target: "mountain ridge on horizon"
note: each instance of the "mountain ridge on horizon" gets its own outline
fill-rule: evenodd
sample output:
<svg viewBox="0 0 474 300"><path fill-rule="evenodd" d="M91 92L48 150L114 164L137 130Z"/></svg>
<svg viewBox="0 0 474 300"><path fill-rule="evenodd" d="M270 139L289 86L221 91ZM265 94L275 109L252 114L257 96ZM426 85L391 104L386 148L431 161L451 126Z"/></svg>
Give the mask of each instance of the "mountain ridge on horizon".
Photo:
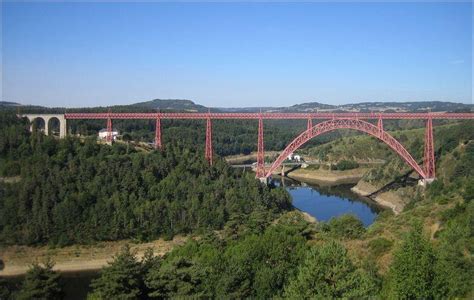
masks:
<svg viewBox="0 0 474 300"><path fill-rule="evenodd" d="M117 109L122 111L129 109L134 111L143 110L182 111L195 112L206 112L210 110L214 112L319 112L386 112L390 111L395 112L432 111L474 111L474 104L459 103L446 101L420 101L398 102L379 102L375 101L343 104L339 105L335 105L318 102L305 102L288 106L243 107L207 107L187 99L152 99L154 100L145 101L122 105L103 106L76 108L52 107L46 107L35 105L25 105L14 102L0 101L0 108L18 108L38 110L51 110L58 111L62 110L67 111L77 111L97 109L97 110L112 109Z"/></svg>

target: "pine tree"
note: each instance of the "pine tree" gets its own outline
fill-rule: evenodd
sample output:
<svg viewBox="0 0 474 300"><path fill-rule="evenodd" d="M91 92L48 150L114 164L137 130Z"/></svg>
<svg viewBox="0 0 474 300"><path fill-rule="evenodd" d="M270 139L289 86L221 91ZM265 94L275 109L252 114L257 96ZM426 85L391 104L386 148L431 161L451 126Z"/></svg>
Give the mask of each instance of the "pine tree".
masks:
<svg viewBox="0 0 474 300"><path fill-rule="evenodd" d="M291 299L330 298L354 298L367 297L375 294L376 290L376 284L372 278L354 266L347 254L347 250L341 245L335 242L330 242L327 244L311 248L303 264L299 267L297 277L290 281L285 289L285 297Z"/></svg>
<svg viewBox="0 0 474 300"><path fill-rule="evenodd" d="M417 222L404 240L402 245L394 254L394 259L390 269L389 276L390 279L389 288L390 297L396 299L428 299L433 298L433 286L435 274L434 270L435 258L433 250L428 240L423 235L421 224Z"/></svg>
<svg viewBox="0 0 474 300"><path fill-rule="evenodd" d="M103 269L99 278L93 281L91 285L93 289L92 294L88 296L93 299L139 299L143 297L142 291L143 287L142 267L135 255L131 252L130 248L127 244L121 250L118 255L115 256L113 261L108 266Z"/></svg>
<svg viewBox="0 0 474 300"><path fill-rule="evenodd" d="M60 277L59 273L52 271L54 264L51 260L47 260L44 264L44 267L36 263L32 264L27 273L17 297L19 299L61 299L63 295L59 281Z"/></svg>

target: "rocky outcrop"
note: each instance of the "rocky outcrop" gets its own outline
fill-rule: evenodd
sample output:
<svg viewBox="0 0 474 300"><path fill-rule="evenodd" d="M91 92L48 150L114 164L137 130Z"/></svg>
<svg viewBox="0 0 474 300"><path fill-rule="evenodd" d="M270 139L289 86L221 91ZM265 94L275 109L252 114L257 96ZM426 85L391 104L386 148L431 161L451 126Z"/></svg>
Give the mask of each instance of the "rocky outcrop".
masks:
<svg viewBox="0 0 474 300"><path fill-rule="evenodd" d="M369 197L380 205L389 208L396 214L401 213L406 204L402 199L402 198L392 191L389 191L378 194L373 197ZM360 180L357 185L350 189L353 191L353 192L361 196L367 197L372 194L378 190L378 188L362 180Z"/></svg>

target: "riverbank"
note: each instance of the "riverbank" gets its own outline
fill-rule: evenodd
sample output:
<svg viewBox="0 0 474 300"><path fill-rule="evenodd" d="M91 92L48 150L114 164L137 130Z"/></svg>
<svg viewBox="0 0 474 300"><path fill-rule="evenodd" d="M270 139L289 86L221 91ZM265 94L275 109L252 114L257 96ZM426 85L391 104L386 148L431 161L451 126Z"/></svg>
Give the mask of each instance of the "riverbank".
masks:
<svg viewBox="0 0 474 300"><path fill-rule="evenodd" d="M355 184L359 182L366 172L370 170L369 168L358 168L350 170L338 171L333 170L315 169L311 169L298 169L291 172L287 175L288 177L299 181L303 181L309 183L315 183L322 186L338 185L343 184Z"/></svg>
<svg viewBox="0 0 474 300"><path fill-rule="evenodd" d="M397 194L391 191L378 194L374 197L369 197L380 205L389 208L397 215L401 213L406 204ZM369 183L363 181L359 181L356 186L355 186L350 189L355 193L361 196L366 197L370 195L378 190L378 188L374 186Z"/></svg>
<svg viewBox="0 0 474 300"><path fill-rule="evenodd" d="M40 247L18 246L10 246L0 248L0 258L3 262L4 266L0 271L0 276L16 276L24 274L28 271L30 265L35 262L42 262L50 257L55 263L54 270L61 272L67 272L90 271L99 270L112 260L114 255L126 244L129 244L132 250L135 251L138 258L142 258L145 252L148 248L153 249L155 255L161 256L170 251L176 246L183 245L186 241L188 237L176 236L172 241L166 241L161 239L147 243L134 244L130 241L99 242L93 245L77 245L60 248L51 248L46 246Z"/></svg>
<svg viewBox="0 0 474 300"><path fill-rule="evenodd" d="M334 186L344 184L357 184L350 189L359 196L366 197L374 192L378 191L378 188L368 183L361 180L366 173L371 169L369 168L360 167L355 169L341 171L335 170L313 169L309 168L305 169L298 169L291 172L287 175L288 178L305 182L310 184L313 183L322 186ZM397 216L403 209L407 203L398 195L395 192L390 191L378 194L374 197L369 198L381 206L391 209Z"/></svg>
<svg viewBox="0 0 474 300"><path fill-rule="evenodd" d="M226 156L223 158L227 161L226 162L232 165L250 163L256 162L257 158L257 152L253 152L247 155L242 154ZM265 153L265 157L267 158L274 159L279 155L279 151L266 151Z"/></svg>

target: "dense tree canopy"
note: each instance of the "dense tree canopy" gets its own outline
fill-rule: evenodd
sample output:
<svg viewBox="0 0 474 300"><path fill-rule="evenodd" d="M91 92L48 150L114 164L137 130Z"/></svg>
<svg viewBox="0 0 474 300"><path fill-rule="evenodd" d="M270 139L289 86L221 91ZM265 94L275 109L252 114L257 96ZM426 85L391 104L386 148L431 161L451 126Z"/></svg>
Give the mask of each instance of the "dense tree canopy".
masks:
<svg viewBox="0 0 474 300"><path fill-rule="evenodd" d="M356 298L367 297L376 295L377 291L376 281L362 270L356 268L351 260L348 256L347 251L343 246L335 242L331 242L325 245L312 247L308 253L304 262L298 269L298 274L288 285L285 290L285 296L290 299L335 298Z"/></svg>
<svg viewBox="0 0 474 300"><path fill-rule="evenodd" d="M235 240L231 237L223 239L215 234L209 234L198 240L191 240L183 246L165 255L163 259L155 259L154 263L146 265L146 260L138 261L127 249L115 258L111 265L103 270L100 278L94 282L92 296L102 299L107 295L114 295L118 297L129 295L129 291L133 290L136 298L178 298L189 297L240 298L250 298L266 299L274 297L281 297L284 287L292 277L296 275L297 268L302 261L307 250L306 240L304 236L305 224L303 220L299 219L297 224L284 222L269 226L266 230L260 233L247 232L240 238ZM129 283L133 283L134 288L125 290L120 293ZM145 284L141 289L137 290L143 280ZM128 284L123 284L124 279Z"/></svg>
<svg viewBox="0 0 474 300"><path fill-rule="evenodd" d="M62 245L107 240L132 239L137 242L181 234L193 233L195 237L161 257L155 257L150 249L141 260L126 246L91 284L90 299L211 298L286 298L290 299L327 298L454 298L472 295L474 272L472 257L473 249L474 191L472 187L474 152L471 127L460 126L438 131L437 140L447 145L440 153L438 180L431 184L417 200L427 206L417 209L416 203L396 217L382 213L376 224L366 229L358 218L348 215L310 226L297 211L292 211L291 202L285 189L261 185L253 175L234 170L218 159L209 167L202 154L189 140L201 138L191 126L187 129L168 127L170 140L163 151L142 152L127 144L101 145L93 138L59 140L36 133L30 134L25 124L12 115L0 113L0 244L45 244ZM61 288L51 263L43 267L34 264L20 287L21 291L11 293L12 285L0 280L0 297L46 298L55 299L61 297ZM438 229L429 240L420 225L416 226L400 241L411 220L426 221L427 216L436 218ZM377 260L392 263L386 266L387 273L379 276ZM384 166L392 177L400 168L390 163ZM423 147L414 139L410 147L417 151ZM227 145L239 136L236 128L236 136L220 143ZM385 218L393 220L391 229L389 223L382 223ZM249 139L250 131L242 139Z"/></svg>
<svg viewBox="0 0 474 300"><path fill-rule="evenodd" d="M1 137L0 158L7 164L1 170L4 176L20 175L21 180L15 183L1 184L0 189L3 199L0 203L0 241L7 243L29 244L44 243L60 244L81 243L97 240L114 240L126 238L145 240L161 236L171 237L175 234L222 228L229 219L241 218L246 219L253 211L262 210L268 213L276 213L291 208L289 195L278 188L269 188L256 181L251 174L240 174L218 159L210 168L201 154L186 147L169 145L165 150L142 153L118 144L111 146L100 145L93 139L80 140L73 137L59 140L39 134L30 135L18 120L4 120L0 132Z"/></svg>

